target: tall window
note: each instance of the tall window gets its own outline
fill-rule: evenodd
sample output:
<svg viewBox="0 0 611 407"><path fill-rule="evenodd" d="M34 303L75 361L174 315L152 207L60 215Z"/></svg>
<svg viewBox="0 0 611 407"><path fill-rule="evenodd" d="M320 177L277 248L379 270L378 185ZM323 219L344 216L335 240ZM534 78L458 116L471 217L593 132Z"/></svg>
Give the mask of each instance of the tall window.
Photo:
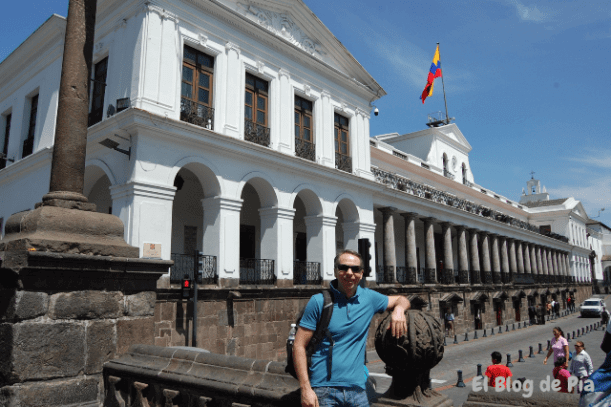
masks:
<svg viewBox="0 0 611 407"><path fill-rule="evenodd" d="M334 127L335 149L336 153L339 153L340 155L349 156L349 119L336 113L334 115Z"/></svg>
<svg viewBox="0 0 611 407"><path fill-rule="evenodd" d="M214 58L185 45L184 50L182 73L181 94L181 120L204 127L209 129L213 129L214 109L212 109L212 102L214 63Z"/></svg>
<svg viewBox="0 0 611 407"><path fill-rule="evenodd" d="M313 141L313 132L312 128L313 124L312 117L312 102L297 96L295 96L295 110L294 114L295 124L295 147L296 155L303 158L309 159L313 161L315 160L315 153Z"/></svg>
<svg viewBox="0 0 611 407"><path fill-rule="evenodd" d="M269 92L269 83L248 73L246 74L245 95L245 139L262 145L269 146L268 110Z"/></svg>
<svg viewBox="0 0 611 407"><path fill-rule="evenodd" d="M352 164L349 152L349 143L350 139L349 134L349 119L336 113L334 115L334 127L335 153L335 165L337 169L352 173Z"/></svg>
<svg viewBox="0 0 611 407"><path fill-rule="evenodd" d="M3 141L2 150L3 155L0 158L0 169L6 168L8 150L8 146L10 134L11 120L12 116L13 115L9 114L5 116L5 129Z"/></svg>
<svg viewBox="0 0 611 407"><path fill-rule="evenodd" d="M22 159L32 154L33 150L34 138L35 134L37 114L38 102L38 95L36 95L31 98L31 104L29 124L27 138L24 140L22 152Z"/></svg>
<svg viewBox="0 0 611 407"><path fill-rule="evenodd" d="M467 185L468 184L467 175L467 169L465 164L463 162L462 167L462 180L463 184Z"/></svg>
<svg viewBox="0 0 611 407"><path fill-rule="evenodd" d="M101 121L103 117L103 113L105 92L107 75L108 57L95 64L94 71L94 77L92 97L91 112L89 116L89 126L97 123Z"/></svg>

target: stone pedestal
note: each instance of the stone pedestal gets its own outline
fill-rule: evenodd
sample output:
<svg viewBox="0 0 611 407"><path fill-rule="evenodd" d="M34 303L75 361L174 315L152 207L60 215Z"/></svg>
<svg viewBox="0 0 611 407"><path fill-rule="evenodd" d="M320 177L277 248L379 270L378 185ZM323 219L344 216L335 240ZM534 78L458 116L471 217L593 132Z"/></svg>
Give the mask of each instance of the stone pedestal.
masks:
<svg viewBox="0 0 611 407"><path fill-rule="evenodd" d="M99 406L103 393L102 370L103 364L125 352L131 344L139 343L152 344L154 340L154 315L156 282L160 275L166 273L171 262L119 257L53 253L30 250L0 251L1 264L0 269L0 405L14 406Z"/></svg>

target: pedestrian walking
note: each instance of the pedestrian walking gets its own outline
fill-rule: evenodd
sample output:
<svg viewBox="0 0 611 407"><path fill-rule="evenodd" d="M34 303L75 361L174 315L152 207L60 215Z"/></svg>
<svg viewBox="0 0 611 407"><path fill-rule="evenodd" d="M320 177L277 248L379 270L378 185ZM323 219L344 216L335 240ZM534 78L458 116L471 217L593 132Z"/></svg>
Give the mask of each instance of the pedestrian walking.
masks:
<svg viewBox="0 0 611 407"><path fill-rule="evenodd" d="M569 393L568 388L568 379L571 375L567 369L567 359L564 357L559 357L554 364L556 365L553 371L553 375L554 379L560 380L560 388L559 392L564 393ZM574 389L571 389L572 394Z"/></svg>
<svg viewBox="0 0 611 407"><path fill-rule="evenodd" d="M552 316L551 315L551 311L552 307L550 302L548 301L546 304L546 312L548 317Z"/></svg>
<svg viewBox="0 0 611 407"><path fill-rule="evenodd" d="M608 312L604 306L601 313L601 322L602 326L606 327L609 322L610 317L609 310Z"/></svg>
<svg viewBox="0 0 611 407"><path fill-rule="evenodd" d="M454 315L449 307L447 309L446 307L446 312L444 318L445 320L446 336L450 336L449 335L453 336L455 335L454 326L454 322L455 318Z"/></svg>
<svg viewBox="0 0 611 407"><path fill-rule="evenodd" d="M554 363L561 357L568 358L569 352L568 341L564 337L563 330L559 327L553 327L553 333L554 337L551 341L551 345L545 358L543 364L547 364L547 361L550 355L554 354Z"/></svg>
<svg viewBox="0 0 611 407"><path fill-rule="evenodd" d="M593 366L592 361L588 353L586 352L584 343L581 341L577 341L574 346L575 346L575 354L572 359L569 371L570 373L578 378L582 384L582 389L585 384L585 382L593 372ZM581 392L578 386L578 393Z"/></svg>
<svg viewBox="0 0 611 407"><path fill-rule="evenodd" d="M556 318L557 317L559 317L560 311L560 303L556 301L555 300L554 306L554 310Z"/></svg>

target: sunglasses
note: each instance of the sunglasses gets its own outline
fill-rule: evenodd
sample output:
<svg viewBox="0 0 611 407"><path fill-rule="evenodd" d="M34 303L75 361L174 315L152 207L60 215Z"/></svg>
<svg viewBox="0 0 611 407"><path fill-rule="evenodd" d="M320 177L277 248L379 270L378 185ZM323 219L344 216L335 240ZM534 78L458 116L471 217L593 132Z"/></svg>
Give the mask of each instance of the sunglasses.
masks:
<svg viewBox="0 0 611 407"><path fill-rule="evenodd" d="M347 272L348 270L352 270L353 273L361 273L362 271L362 269L360 269L360 266L354 266L343 264L339 264L337 267L338 270L343 272Z"/></svg>

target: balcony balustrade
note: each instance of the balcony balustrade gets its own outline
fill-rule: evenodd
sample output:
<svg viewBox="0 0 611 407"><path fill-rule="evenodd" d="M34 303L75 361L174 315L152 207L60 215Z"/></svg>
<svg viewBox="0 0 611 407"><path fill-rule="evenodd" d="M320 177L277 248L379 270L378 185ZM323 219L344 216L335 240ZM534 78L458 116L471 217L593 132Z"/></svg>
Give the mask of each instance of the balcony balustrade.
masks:
<svg viewBox="0 0 611 407"><path fill-rule="evenodd" d="M181 100L181 107L180 118L181 120L210 130L214 130L214 108L183 98Z"/></svg>
<svg viewBox="0 0 611 407"><path fill-rule="evenodd" d="M32 154L33 150L34 139L32 138L28 138L24 140L23 145L22 153L22 157L24 157L28 156Z"/></svg>
<svg viewBox="0 0 611 407"><path fill-rule="evenodd" d="M304 285L308 284L317 285L321 284L323 280L320 267L320 263L316 262L298 261L294 261L293 266L293 281L294 285Z"/></svg>
<svg viewBox="0 0 611 407"><path fill-rule="evenodd" d="M172 253L170 259L174 261L174 265L170 269L170 283L181 283L184 277L187 276L190 280L194 280L194 267L195 255ZM198 284L218 284L217 261L216 256L204 255L201 257L202 263L202 267L199 271L199 275Z"/></svg>
<svg viewBox="0 0 611 407"><path fill-rule="evenodd" d="M470 276L470 280L471 284L478 284L478 285L482 283L481 278L481 273L480 271L472 270L470 271L469 272Z"/></svg>
<svg viewBox="0 0 611 407"><path fill-rule="evenodd" d="M435 284L437 283L436 276L436 269L434 268L424 268L424 283L427 284Z"/></svg>
<svg viewBox="0 0 611 407"><path fill-rule="evenodd" d="M499 271L494 271L492 274L494 284L501 284L502 282L502 273Z"/></svg>
<svg viewBox="0 0 611 407"><path fill-rule="evenodd" d="M451 269L445 269L441 270L440 275L441 284L445 284L447 285L454 284L455 282L454 271Z"/></svg>
<svg viewBox="0 0 611 407"><path fill-rule="evenodd" d="M486 271L483 273L484 277L484 284L493 284L493 273L490 271Z"/></svg>
<svg viewBox="0 0 611 407"><path fill-rule="evenodd" d="M268 259L252 259L240 258L240 284L247 285L275 285L276 281L276 277L274 267L274 260Z"/></svg>
<svg viewBox="0 0 611 407"><path fill-rule="evenodd" d="M351 157L347 156L341 154L336 152L335 155L335 167L340 170L350 173L352 173L352 162Z"/></svg>
<svg viewBox="0 0 611 407"><path fill-rule="evenodd" d="M395 266L377 266L376 281L379 284L384 283L388 283L388 284L396 282L395 277Z"/></svg>
<svg viewBox="0 0 611 407"><path fill-rule="evenodd" d="M295 155L298 157L310 160L311 161L316 161L316 152L314 143L307 141L297 137L295 137Z"/></svg>
<svg viewBox="0 0 611 407"><path fill-rule="evenodd" d="M270 145L270 129L262 125L247 119L245 119L244 132L244 139L251 142L267 147L271 146Z"/></svg>

